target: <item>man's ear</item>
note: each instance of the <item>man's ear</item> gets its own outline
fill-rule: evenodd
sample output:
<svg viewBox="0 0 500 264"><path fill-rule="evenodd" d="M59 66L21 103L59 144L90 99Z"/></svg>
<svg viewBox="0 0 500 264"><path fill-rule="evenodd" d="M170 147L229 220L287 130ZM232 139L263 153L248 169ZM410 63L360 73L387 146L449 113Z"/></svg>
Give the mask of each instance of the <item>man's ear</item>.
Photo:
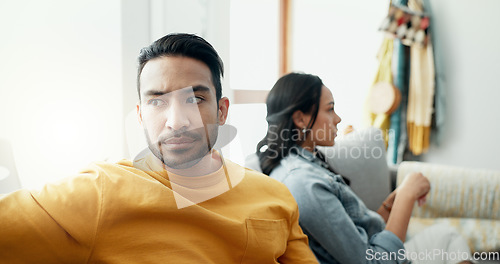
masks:
<svg viewBox="0 0 500 264"><path fill-rule="evenodd" d="M292 115L292 119L296 127L300 129L306 128L307 125L309 121L306 115L301 111L300 110L296 110Z"/></svg>
<svg viewBox="0 0 500 264"><path fill-rule="evenodd" d="M219 100L218 107L218 124L220 125L224 125L227 119L228 112L229 106L229 100L227 97L223 97Z"/></svg>
<svg viewBox="0 0 500 264"><path fill-rule="evenodd" d="M137 116L139 122L142 126L142 115L140 102L141 101L137 102L136 106Z"/></svg>

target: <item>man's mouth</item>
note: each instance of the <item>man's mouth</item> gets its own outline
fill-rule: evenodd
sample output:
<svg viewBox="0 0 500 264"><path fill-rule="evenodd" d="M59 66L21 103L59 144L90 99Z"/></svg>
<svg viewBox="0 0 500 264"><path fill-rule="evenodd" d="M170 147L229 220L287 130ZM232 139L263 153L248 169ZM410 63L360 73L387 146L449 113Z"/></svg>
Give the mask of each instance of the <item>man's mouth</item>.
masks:
<svg viewBox="0 0 500 264"><path fill-rule="evenodd" d="M168 139L161 142L162 146L169 150L179 150L189 148L195 143L196 139L189 137L173 137Z"/></svg>

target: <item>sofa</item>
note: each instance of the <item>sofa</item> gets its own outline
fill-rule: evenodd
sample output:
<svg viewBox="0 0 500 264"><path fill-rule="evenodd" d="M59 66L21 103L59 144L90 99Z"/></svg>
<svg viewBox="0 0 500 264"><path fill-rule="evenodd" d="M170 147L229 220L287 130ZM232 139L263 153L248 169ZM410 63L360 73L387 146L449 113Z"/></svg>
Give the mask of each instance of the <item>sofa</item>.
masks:
<svg viewBox="0 0 500 264"><path fill-rule="evenodd" d="M396 185L400 184L406 175L411 172L422 172L431 181L431 190L427 197L427 202L421 207L415 206L413 211L408 230L408 239L424 228L434 224L443 223L455 227L467 241L472 252L498 252L500 248L500 172L470 169L419 162L412 162L406 161L397 166L395 173L391 173L392 169L387 165L384 141L380 130L375 128L358 130L337 139L334 146L318 148L325 156L329 164L340 174L350 179L352 189L363 201L369 209L377 210L383 201ZM246 157L245 166L260 171L258 160L254 153ZM482 261L479 263L500 263L500 259L494 261Z"/></svg>

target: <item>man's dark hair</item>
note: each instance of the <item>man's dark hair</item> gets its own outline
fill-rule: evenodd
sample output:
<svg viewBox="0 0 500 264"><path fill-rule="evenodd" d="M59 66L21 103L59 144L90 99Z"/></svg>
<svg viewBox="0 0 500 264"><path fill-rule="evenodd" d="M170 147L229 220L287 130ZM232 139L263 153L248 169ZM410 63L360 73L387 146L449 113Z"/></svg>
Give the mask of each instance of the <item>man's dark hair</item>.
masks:
<svg viewBox="0 0 500 264"><path fill-rule="evenodd" d="M202 38L193 34L177 33L167 35L157 40L147 47L141 49L138 59L139 64L137 76L137 90L140 98L140 78L143 68L149 60L165 56L181 56L192 58L200 61L206 64L209 68L212 75L212 79L216 92L216 97L217 103L222 96L222 90L221 79L223 76L223 62L212 45Z"/></svg>

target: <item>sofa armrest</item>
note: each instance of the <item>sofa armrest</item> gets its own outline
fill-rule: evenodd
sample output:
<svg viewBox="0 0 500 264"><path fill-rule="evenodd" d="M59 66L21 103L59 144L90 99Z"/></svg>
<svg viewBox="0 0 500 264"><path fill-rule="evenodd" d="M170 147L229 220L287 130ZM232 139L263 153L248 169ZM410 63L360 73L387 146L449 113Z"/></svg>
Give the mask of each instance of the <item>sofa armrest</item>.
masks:
<svg viewBox="0 0 500 264"><path fill-rule="evenodd" d="M483 170L471 169L420 162L402 162L398 169L397 181L399 185L407 174L413 172L421 172L428 178L431 184L431 189L428 195L426 204L420 207L415 207L411 216L425 218L450 217L487 219L500 219L500 172Z"/></svg>

